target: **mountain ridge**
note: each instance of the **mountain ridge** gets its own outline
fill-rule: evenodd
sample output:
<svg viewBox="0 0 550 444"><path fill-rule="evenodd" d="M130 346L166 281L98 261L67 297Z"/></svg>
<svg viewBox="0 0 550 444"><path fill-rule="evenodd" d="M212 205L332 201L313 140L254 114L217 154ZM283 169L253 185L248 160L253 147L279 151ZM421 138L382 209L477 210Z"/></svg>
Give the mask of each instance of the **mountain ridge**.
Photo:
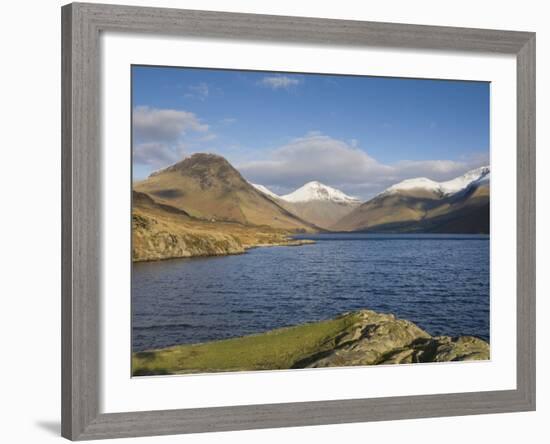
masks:
<svg viewBox="0 0 550 444"><path fill-rule="evenodd" d="M439 183L426 178L408 179L392 186L360 206L330 227L331 230L342 231L412 232L471 233L489 233L489 209L490 167L480 167L448 181Z"/></svg>
<svg viewBox="0 0 550 444"><path fill-rule="evenodd" d="M356 198L348 195L337 189L324 184L318 181L310 181L305 184L294 191L285 195L279 197L288 202L298 203L299 202L306 202L318 200L324 201L328 200L336 202L361 202Z"/></svg>
<svg viewBox="0 0 550 444"><path fill-rule="evenodd" d="M325 185L318 181L310 181L292 192L285 195L280 196L274 193L265 186L257 184L253 184L254 187L274 200L279 204L290 212L307 221L323 229L329 229L330 226L361 204L361 201L353 197L347 195L338 189Z"/></svg>
<svg viewBox="0 0 550 444"><path fill-rule="evenodd" d="M466 172L462 175L447 181L439 182L424 177L420 177L408 179L402 181L389 187L378 195L406 190L423 189L440 193L442 195L451 195L464 189L473 184L478 182L480 183L490 175L490 166L483 166Z"/></svg>
<svg viewBox="0 0 550 444"><path fill-rule="evenodd" d="M233 222L255 226L268 226L293 232L339 231L444 232L448 230L452 232L480 233L489 231L489 206L490 166L484 166L468 171L462 175L450 180L439 182L423 177L407 179L393 185L365 202L318 181L310 181L288 194L278 195L265 186L249 182L222 156L209 153L196 153L166 168L154 172L145 180L134 184L134 189L151 197L155 202L183 211L191 217L210 221Z"/></svg>
<svg viewBox="0 0 550 444"><path fill-rule="evenodd" d="M147 194L156 201L182 210L196 218L213 221L229 221L258 226L265 225L297 232L318 231L318 227L299 218L255 188L222 156L208 153L196 153L168 167L152 174L146 179L134 184L134 190Z"/></svg>

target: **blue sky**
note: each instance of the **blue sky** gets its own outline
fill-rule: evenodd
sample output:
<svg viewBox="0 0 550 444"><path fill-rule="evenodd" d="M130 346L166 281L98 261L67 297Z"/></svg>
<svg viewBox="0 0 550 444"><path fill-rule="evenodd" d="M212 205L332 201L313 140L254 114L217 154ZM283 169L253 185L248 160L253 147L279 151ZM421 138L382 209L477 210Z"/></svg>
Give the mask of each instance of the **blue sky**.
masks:
<svg viewBox="0 0 550 444"><path fill-rule="evenodd" d="M489 162L489 106L490 84L483 82L449 81L219 70L134 66L132 70L134 180L138 180L195 152L213 152L224 156L251 182L264 184L277 193L286 193L310 180L318 180L355 196L367 198L396 182L407 178L425 176L435 180L446 180Z"/></svg>

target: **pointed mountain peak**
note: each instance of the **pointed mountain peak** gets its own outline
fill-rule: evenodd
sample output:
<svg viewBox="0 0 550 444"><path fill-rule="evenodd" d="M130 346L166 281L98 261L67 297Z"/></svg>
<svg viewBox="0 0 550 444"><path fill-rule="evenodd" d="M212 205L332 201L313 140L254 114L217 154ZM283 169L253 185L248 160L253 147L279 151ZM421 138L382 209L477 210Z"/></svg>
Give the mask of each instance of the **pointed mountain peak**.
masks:
<svg viewBox="0 0 550 444"><path fill-rule="evenodd" d="M219 155L211 153L195 153L168 168L173 170L200 167L223 166L227 166L232 168L229 162L223 157Z"/></svg>
<svg viewBox="0 0 550 444"><path fill-rule="evenodd" d="M175 172L179 172L184 175L194 176L209 175L213 177L227 177L231 176L235 177L242 178L239 172L223 157L219 155L210 153L195 153L190 156L186 157L182 160L172 165L158 171L152 173L149 177L153 177L167 173Z"/></svg>
<svg viewBox="0 0 550 444"><path fill-rule="evenodd" d="M358 199L347 195L341 191L316 181L312 181L305 184L293 192L283 196L280 198L288 202L326 201L343 202L358 202Z"/></svg>
<svg viewBox="0 0 550 444"><path fill-rule="evenodd" d="M177 171L184 171L193 168L200 168L218 166L233 168L225 158L219 155L211 153L195 153L186 157L181 160L165 168L152 172L149 177L151 177L168 172Z"/></svg>

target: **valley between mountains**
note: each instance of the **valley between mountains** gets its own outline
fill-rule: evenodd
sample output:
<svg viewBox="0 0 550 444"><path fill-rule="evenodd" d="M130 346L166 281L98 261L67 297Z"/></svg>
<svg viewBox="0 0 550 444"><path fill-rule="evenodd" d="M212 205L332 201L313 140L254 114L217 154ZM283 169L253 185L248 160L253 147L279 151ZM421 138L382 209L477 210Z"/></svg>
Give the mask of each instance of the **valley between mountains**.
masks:
<svg viewBox="0 0 550 444"><path fill-rule="evenodd" d="M448 182L436 182L426 178L414 178L395 184L368 201L363 202L336 189L316 181L309 182L290 194L279 196L262 185L249 183L224 157L212 154L197 153L134 184L132 198L132 261L146 261L186 257L223 255L244 253L247 249L260 246L303 245L313 241L292 239L295 234L325 232L437 233L489 234L490 167L478 168Z"/></svg>

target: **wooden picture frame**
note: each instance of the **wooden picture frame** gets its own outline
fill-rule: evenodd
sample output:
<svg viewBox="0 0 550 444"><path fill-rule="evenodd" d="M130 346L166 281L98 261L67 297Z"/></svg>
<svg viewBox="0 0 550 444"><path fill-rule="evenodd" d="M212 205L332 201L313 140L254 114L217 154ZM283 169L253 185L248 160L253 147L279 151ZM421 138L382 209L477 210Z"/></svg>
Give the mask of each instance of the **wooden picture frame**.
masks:
<svg viewBox="0 0 550 444"><path fill-rule="evenodd" d="M275 16L77 3L62 7L62 347L62 436L75 440L313 425L535 410L535 33ZM517 64L517 388L513 390L362 399L118 413L99 413L100 227L100 108L99 99L100 57L99 34L106 31L165 34L260 41L298 42L347 47L369 46L509 54L516 56Z"/></svg>

